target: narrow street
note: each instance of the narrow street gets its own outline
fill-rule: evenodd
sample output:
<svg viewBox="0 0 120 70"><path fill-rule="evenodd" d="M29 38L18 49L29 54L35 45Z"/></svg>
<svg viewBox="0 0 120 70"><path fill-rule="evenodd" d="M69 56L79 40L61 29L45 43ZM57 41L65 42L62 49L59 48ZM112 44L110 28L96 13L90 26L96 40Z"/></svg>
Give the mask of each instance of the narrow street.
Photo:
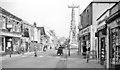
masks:
<svg viewBox="0 0 120 70"><path fill-rule="evenodd" d="M61 56L57 56L56 53L57 51L53 49L52 50L48 50L45 52L38 52L38 56L36 57L34 57L34 53L33 52L28 54L28 53L23 54L25 55L13 55L12 58L9 58L9 56L4 56L2 59L2 68L104 68L104 67L98 64L96 60L90 60L90 62L88 63L86 63L86 59L83 59L82 55L80 54L78 57L77 50L78 49L71 49L71 54L72 55L68 56L68 50L65 49L64 52L65 53Z"/></svg>

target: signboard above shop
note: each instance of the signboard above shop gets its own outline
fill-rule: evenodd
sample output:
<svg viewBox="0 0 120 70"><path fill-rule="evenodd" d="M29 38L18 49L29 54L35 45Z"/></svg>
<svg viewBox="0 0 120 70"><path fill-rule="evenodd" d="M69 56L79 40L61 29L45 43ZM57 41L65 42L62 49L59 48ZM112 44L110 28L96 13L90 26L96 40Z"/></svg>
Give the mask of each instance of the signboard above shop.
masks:
<svg viewBox="0 0 120 70"><path fill-rule="evenodd" d="M88 27L84 29L79 32L79 35L83 35L89 33L91 30L91 26L88 26Z"/></svg>
<svg viewBox="0 0 120 70"><path fill-rule="evenodd" d="M106 24L103 25L97 28L97 31L99 31L108 27L107 26Z"/></svg>

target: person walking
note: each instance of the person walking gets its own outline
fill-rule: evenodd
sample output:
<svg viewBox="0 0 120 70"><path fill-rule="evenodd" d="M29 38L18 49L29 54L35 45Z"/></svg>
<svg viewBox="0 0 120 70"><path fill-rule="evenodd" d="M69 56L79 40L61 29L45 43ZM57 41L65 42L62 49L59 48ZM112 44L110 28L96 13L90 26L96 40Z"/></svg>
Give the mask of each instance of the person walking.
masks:
<svg viewBox="0 0 120 70"><path fill-rule="evenodd" d="M37 57L37 48L35 44L34 47L34 56Z"/></svg>
<svg viewBox="0 0 120 70"><path fill-rule="evenodd" d="M87 64L89 62L90 54L90 42L87 47L87 52L86 56L87 60Z"/></svg>
<svg viewBox="0 0 120 70"><path fill-rule="evenodd" d="M24 45L22 43L21 47L22 55L24 55Z"/></svg>

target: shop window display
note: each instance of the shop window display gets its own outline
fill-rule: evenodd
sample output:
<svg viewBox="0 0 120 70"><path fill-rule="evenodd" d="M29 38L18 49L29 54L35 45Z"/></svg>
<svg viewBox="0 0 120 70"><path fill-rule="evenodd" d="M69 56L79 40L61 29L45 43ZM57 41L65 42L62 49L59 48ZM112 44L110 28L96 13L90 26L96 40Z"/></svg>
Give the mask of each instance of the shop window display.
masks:
<svg viewBox="0 0 120 70"><path fill-rule="evenodd" d="M112 31L111 35L112 33L112 64L115 64L120 63L120 28L116 27L118 28L115 28L111 29L111 33Z"/></svg>

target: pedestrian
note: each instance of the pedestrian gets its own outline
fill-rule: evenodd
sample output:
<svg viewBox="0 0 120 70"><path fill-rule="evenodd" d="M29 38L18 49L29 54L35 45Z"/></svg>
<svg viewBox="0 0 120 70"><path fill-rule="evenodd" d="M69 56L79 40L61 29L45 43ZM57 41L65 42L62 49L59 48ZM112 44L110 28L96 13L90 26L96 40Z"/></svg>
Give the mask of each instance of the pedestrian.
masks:
<svg viewBox="0 0 120 70"><path fill-rule="evenodd" d="M43 50L45 53L46 49L46 45L44 45Z"/></svg>
<svg viewBox="0 0 120 70"><path fill-rule="evenodd" d="M90 42L87 47L87 56L86 54L87 60L87 64L89 62L90 54Z"/></svg>
<svg viewBox="0 0 120 70"><path fill-rule="evenodd" d="M22 55L24 55L24 46L22 42L20 49Z"/></svg>
<svg viewBox="0 0 120 70"><path fill-rule="evenodd" d="M35 44L34 49L34 56L37 57L37 48Z"/></svg>

